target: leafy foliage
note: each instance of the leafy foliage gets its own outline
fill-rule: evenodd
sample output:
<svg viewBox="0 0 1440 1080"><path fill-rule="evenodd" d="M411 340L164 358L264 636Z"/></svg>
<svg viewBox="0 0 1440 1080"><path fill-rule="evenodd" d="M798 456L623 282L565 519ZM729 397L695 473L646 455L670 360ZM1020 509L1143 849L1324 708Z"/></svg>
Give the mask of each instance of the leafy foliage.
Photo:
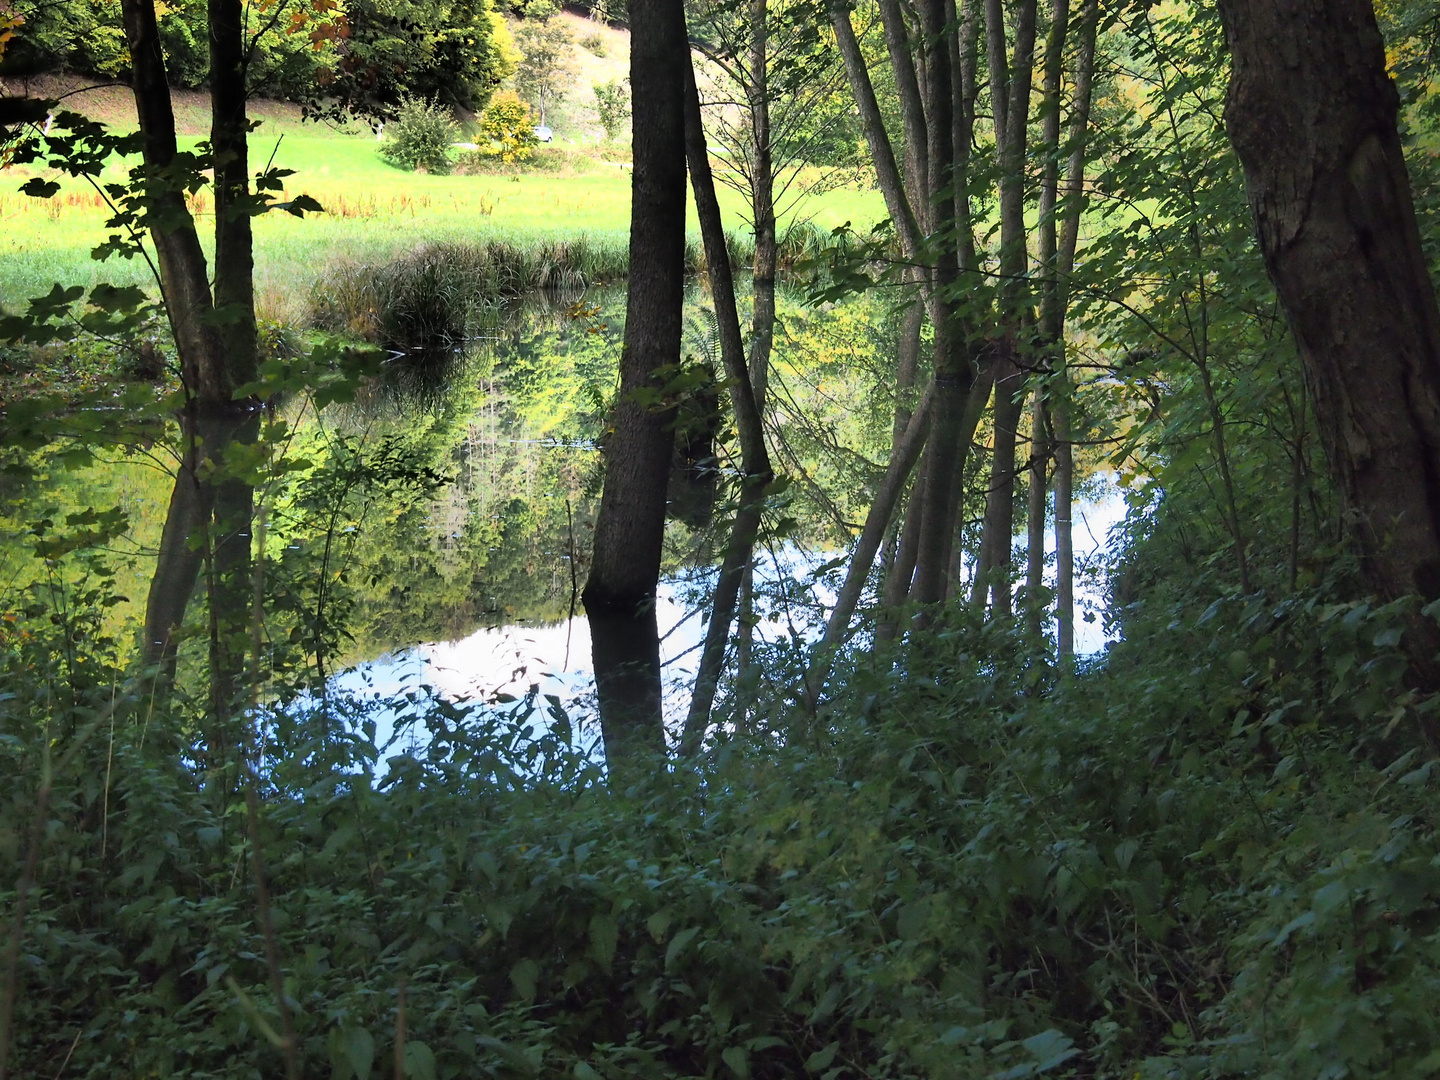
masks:
<svg viewBox="0 0 1440 1080"><path fill-rule="evenodd" d="M386 137L381 143L380 154L385 160L400 168L441 174L449 172L452 166L451 147L460 132L448 109L437 102L411 97L403 101L395 120L387 126Z"/></svg>
<svg viewBox="0 0 1440 1080"><path fill-rule="evenodd" d="M595 109L598 121L603 129L607 140L612 141L619 137L630 117L629 90L623 82L614 80L603 83L593 84L592 89L595 100Z"/></svg>
<svg viewBox="0 0 1440 1080"><path fill-rule="evenodd" d="M496 157L505 164L521 163L530 160L538 144L533 117L529 106L516 93L504 92L494 98L481 115L478 134L480 150L483 155Z"/></svg>
<svg viewBox="0 0 1440 1080"><path fill-rule="evenodd" d="M5 617L1 838L13 855L43 843L26 935L15 1064L25 1074L71 1049L75 1076L190 1067L218 1077L275 1073L281 1056L263 1034L280 1026L265 958L269 936L282 966L302 1070L361 1076L394 1054L401 1024L412 1075L786 1076L957 1077L1079 1069L1096 1076L1304 1075L1336 1063L1355 1076L1422 1075L1437 1036L1433 1008L1437 837L1429 816L1431 765L1393 740L1416 702L1396 688L1398 613L1308 596L1283 605L1235 600L1201 616L1153 611L1140 641L1115 647L1104 670L1056 687L1001 627L957 622L891 656L854 656L820 743L722 742L698 778L669 777L622 797L603 791L584 736L557 702L523 701L468 713L422 698L402 708L402 728L419 734L413 751L378 746L376 706L343 699L271 714L257 831L174 764L176 724L141 724L116 645L94 623L108 593L103 563L83 554L92 525L76 520L47 557L91 566L63 593L70 616L54 619L44 591ZM69 758L56 774L43 828L32 828L39 757ZM256 841L265 854L269 901L263 919L243 868Z"/></svg>
<svg viewBox="0 0 1440 1080"><path fill-rule="evenodd" d="M515 31L515 43L522 57L515 74L515 83L518 90L538 108L541 124L547 123L548 109L566 95L569 81L576 71L573 35L564 21L559 18L559 5L551 0L535 0L526 7L526 17Z"/></svg>

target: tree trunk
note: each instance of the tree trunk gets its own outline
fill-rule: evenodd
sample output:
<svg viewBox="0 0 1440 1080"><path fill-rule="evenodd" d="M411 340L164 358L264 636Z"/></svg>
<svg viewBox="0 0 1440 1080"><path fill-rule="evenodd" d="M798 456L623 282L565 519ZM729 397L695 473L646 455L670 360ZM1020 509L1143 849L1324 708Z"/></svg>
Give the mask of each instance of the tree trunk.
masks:
<svg viewBox="0 0 1440 1080"><path fill-rule="evenodd" d="M207 755L219 761L228 761L242 739L235 720L242 715L248 695L245 678L251 608L253 486L235 465L226 463L227 452L232 446L253 444L258 435L259 417L255 414L201 416L198 421L210 466L220 469L215 479L205 481L213 511L207 544L206 587L210 619L209 648L211 725L207 735Z"/></svg>
<svg viewBox="0 0 1440 1080"><path fill-rule="evenodd" d="M916 214L907 195L863 56L851 24L849 8L837 0L830 0L831 23L860 118L877 181L901 245L902 255L913 264L918 264L924 244Z"/></svg>
<svg viewBox="0 0 1440 1080"><path fill-rule="evenodd" d="M681 0L632 0L631 62L633 157L630 263L625 342L620 364L620 384L605 448L605 478L595 532L592 569L582 596L590 624L603 736L613 779L624 784L646 754L665 752L658 635L655 606L665 517L665 497L672 453L672 410L654 405L653 396L664 389L664 369L679 363L683 293L685 216L684 71L689 59Z"/></svg>
<svg viewBox="0 0 1440 1080"><path fill-rule="evenodd" d="M930 425L933 390L933 383L921 397L901 440L894 444L886 471L879 484L848 566L845 578L827 622L820 643L815 647L805 681L805 703L812 715L816 708L833 660L834 652L847 635L850 621L868 579L873 563L905 485L921 454Z"/></svg>
<svg viewBox="0 0 1440 1080"><path fill-rule="evenodd" d="M1031 394L1031 429L1028 467L1027 530L1027 562L1024 605L1029 633L1038 641L1044 629L1044 606L1041 600L1044 581L1046 541L1049 439L1046 407L1043 393L1038 389Z"/></svg>
<svg viewBox="0 0 1440 1080"><path fill-rule="evenodd" d="M1368 585L1385 600L1417 592L1427 602L1440 599L1440 312L1424 258L1396 122L1399 95L1386 73L1384 45L1368 0L1220 0L1233 63L1226 113L1227 129L1244 167L1260 247L1295 336L1325 447ZM1440 688L1440 635L1434 622L1416 615L1406 633L1414 680L1426 689Z"/></svg>
<svg viewBox="0 0 1440 1080"><path fill-rule="evenodd" d="M181 425L186 448L179 470L148 600L142 662L160 664L162 679L173 677L176 628L182 623L202 562L209 564L211 729L206 735L208 757L223 759L236 741L228 730L237 709L245 659L244 635L249 609L251 485L231 475L208 476L236 437L253 442L257 428L249 405L233 401L236 387L255 378L256 362L252 237L247 144L245 45L241 8L237 0L210 0L208 10L216 215L216 276L214 296L195 224L183 197L188 177L173 174L177 153L174 116L153 0L122 0L122 12L132 63L133 89L142 139L142 152L162 294L181 363L182 379L191 402ZM195 541L203 533L203 550Z"/></svg>
<svg viewBox="0 0 1440 1080"><path fill-rule="evenodd" d="M979 601L983 605L986 592L990 592L992 609L996 615L1007 616L1012 613L1011 572L1013 542L1016 435L1024 404L1019 395L1023 380L1023 372L1007 355L997 361L995 381L994 426L994 445L982 540L982 561L987 569L986 577L977 579Z"/></svg>
<svg viewBox="0 0 1440 1080"><path fill-rule="evenodd" d="M927 448L924 473L923 504L912 597L923 606L943 602L947 591L959 516L953 477L963 466L962 436L966 406L975 381L974 369L955 318L953 296L959 271L958 248L952 243L935 243L927 308L932 330L934 383L933 428ZM925 128L927 140L929 222L954 222L960 183L955 171L954 79L944 0L921 0L919 7L925 65Z"/></svg>
<svg viewBox="0 0 1440 1080"><path fill-rule="evenodd" d="M1063 344L1070 276L1074 269L1080 218L1083 211L1087 137L1091 109L1095 44L1098 20L1098 0L1085 0L1081 15L1072 113L1069 131L1070 154L1066 169L1063 212L1056 204L1061 217L1054 272L1053 314L1045 325L1055 341ZM1073 457L1070 415L1072 406L1071 386L1063 354L1054 356L1061 372L1052 385L1050 405L1055 465L1054 494L1055 511L1057 657L1065 667L1072 661L1074 636L1074 575L1072 517Z"/></svg>
<svg viewBox="0 0 1440 1080"><path fill-rule="evenodd" d="M153 216L159 223L150 230L159 265L162 296L181 364L182 381L189 395L202 404L230 401L234 385L227 385L220 332L214 321L208 269L195 225L184 199L183 181L168 175L177 157L175 122L153 0L122 0L122 11L131 61L133 91L141 134L146 186Z"/></svg>
<svg viewBox="0 0 1440 1080"><path fill-rule="evenodd" d="M720 350L730 392L741 449L742 477L739 505L713 599L694 690L679 746L681 757L693 756L701 747L714 702L744 571L750 564L754 544L758 534L766 491L773 475L740 330L734 283L730 268L719 204L709 163L700 105L692 67L685 70L685 149L710 275L711 291L719 329ZM773 212L770 227L773 247ZM773 277L770 283L773 304Z"/></svg>
<svg viewBox="0 0 1440 1080"><path fill-rule="evenodd" d="M214 302L223 330L221 336L223 377L211 391L216 406L229 407L235 388L256 379L257 339L253 281L253 216L250 203L245 39L240 0L208 0L211 66L212 146L215 157L215 269Z"/></svg>
<svg viewBox="0 0 1440 1080"><path fill-rule="evenodd" d="M178 465L157 558L148 593L140 661L146 667L159 666L149 689L159 695L173 685L179 641L178 635L203 562L202 532L212 515L213 491L199 479L198 466L203 459L199 436L191 416L182 417L182 458Z"/></svg>

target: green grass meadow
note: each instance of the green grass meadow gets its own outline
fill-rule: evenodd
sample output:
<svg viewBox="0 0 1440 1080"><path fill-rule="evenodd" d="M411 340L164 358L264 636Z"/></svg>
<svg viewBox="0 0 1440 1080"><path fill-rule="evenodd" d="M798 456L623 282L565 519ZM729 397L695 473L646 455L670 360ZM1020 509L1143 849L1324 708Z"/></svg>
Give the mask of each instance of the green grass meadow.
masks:
<svg viewBox="0 0 1440 1080"><path fill-rule="evenodd" d="M337 132L279 115L266 120L251 138L252 169L259 170L269 163L295 172L287 181L287 193L315 196L326 212L299 219L284 213L265 214L256 224L256 302L262 317L289 322L301 317L315 281L335 262L383 262L428 241L479 243L495 239L518 245L584 235L599 243L623 245L628 228L631 175L626 165L554 150L560 166L510 174L430 175L404 172L380 160L374 135ZM13 168L0 172L0 302L11 309L54 284L153 283L142 261L95 262L89 252L104 236L107 213L98 195L85 184L69 179L55 198L37 201L17 190L35 170ZM840 187L802 205L797 215L828 228L850 221L864 227L885 216L879 192ZM728 229L744 232L744 202L737 192L722 187L720 195ZM206 192L193 203L204 234L212 204ZM696 232L692 207L690 232Z"/></svg>

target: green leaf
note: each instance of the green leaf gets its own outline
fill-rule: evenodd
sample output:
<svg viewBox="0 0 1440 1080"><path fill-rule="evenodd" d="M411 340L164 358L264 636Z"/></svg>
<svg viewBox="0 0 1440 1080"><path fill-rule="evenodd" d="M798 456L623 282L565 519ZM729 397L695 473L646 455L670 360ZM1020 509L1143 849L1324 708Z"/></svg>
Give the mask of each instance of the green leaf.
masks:
<svg viewBox="0 0 1440 1080"><path fill-rule="evenodd" d="M663 909L651 915L646 922L647 929L656 943L663 941L670 925L673 920L673 913L668 909Z"/></svg>
<svg viewBox="0 0 1440 1080"><path fill-rule="evenodd" d="M434 1054L427 1044L421 1041L406 1041L403 1057L404 1073L406 1080L436 1080L436 1062Z"/></svg>
<svg viewBox="0 0 1440 1080"><path fill-rule="evenodd" d="M534 960L527 958L521 960L512 967L509 977L518 994L528 1003L533 1003L537 994L537 986L539 974L539 966Z"/></svg>
<svg viewBox="0 0 1440 1080"><path fill-rule="evenodd" d="M591 918L589 926L590 954L606 972L610 971L618 943L619 929L615 919L607 913L598 913Z"/></svg>
<svg viewBox="0 0 1440 1080"><path fill-rule="evenodd" d="M1140 848L1139 842L1132 838L1122 842L1115 848L1114 856L1117 867L1123 873L1127 872Z"/></svg>
<svg viewBox="0 0 1440 1080"><path fill-rule="evenodd" d="M527 1054L500 1040L486 1036L476 1038L476 1045L494 1052L513 1070L523 1075L532 1076L538 1071L536 1063Z"/></svg>
<svg viewBox="0 0 1440 1080"><path fill-rule="evenodd" d="M748 1054L742 1047L730 1047L723 1051L721 1055L722 1059L740 1080L748 1080L750 1073L748 1063Z"/></svg>
<svg viewBox="0 0 1440 1080"><path fill-rule="evenodd" d="M1348 901L1350 893L1350 889L1345 883L1337 881L1328 884L1317 890L1312 899L1312 909L1318 914L1327 914Z"/></svg>
<svg viewBox="0 0 1440 1080"><path fill-rule="evenodd" d="M897 934L902 941L915 941L923 936L929 913L929 902L923 900L918 902L904 905L900 908L897 918Z"/></svg>
<svg viewBox="0 0 1440 1080"><path fill-rule="evenodd" d="M36 198L50 198L60 190L60 183L53 181L48 181L36 176L21 186L19 190L25 195Z"/></svg>
<svg viewBox="0 0 1440 1080"><path fill-rule="evenodd" d="M809 1055L804 1064L805 1070L809 1072L821 1072L828 1068L838 1052L840 1042L836 1041L829 1044L820 1050Z"/></svg>
<svg viewBox="0 0 1440 1080"><path fill-rule="evenodd" d="M1036 1060L1035 1072L1042 1073L1054 1068L1079 1054L1071 1039L1055 1029L1050 1029L1023 1040L1022 1045Z"/></svg>
<svg viewBox="0 0 1440 1080"><path fill-rule="evenodd" d="M689 945L700 932L700 927L691 927L676 934L667 948L665 960L665 966L668 971Z"/></svg>
<svg viewBox="0 0 1440 1080"><path fill-rule="evenodd" d="M375 1046L374 1039L364 1027L346 1029L341 1036L341 1044L345 1059L357 1080L368 1080L374 1059Z"/></svg>

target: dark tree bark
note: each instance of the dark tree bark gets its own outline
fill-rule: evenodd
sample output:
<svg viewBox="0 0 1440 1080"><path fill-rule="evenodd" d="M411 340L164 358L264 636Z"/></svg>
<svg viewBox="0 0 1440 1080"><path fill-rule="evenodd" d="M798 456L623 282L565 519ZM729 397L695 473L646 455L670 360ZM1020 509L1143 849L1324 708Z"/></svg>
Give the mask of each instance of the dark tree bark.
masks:
<svg viewBox="0 0 1440 1080"><path fill-rule="evenodd" d="M194 428L194 418L182 417L182 456L178 465L155 568L148 593L140 661L144 666L157 668L156 676L150 685L150 692L160 694L173 684L178 647L178 634L204 558L200 533L212 513L213 491L200 480L197 468L202 457L199 437Z"/></svg>
<svg viewBox="0 0 1440 1080"><path fill-rule="evenodd" d="M226 386L224 368L216 362L221 353L221 334L214 322L207 264L194 222L184 201L183 178L174 176L177 148L173 111L153 0L123 0L122 12L131 60L133 91L141 134L145 179L155 217L167 224L151 229L160 271L162 295L181 363L182 381L195 400L203 402L228 402L234 386Z"/></svg>
<svg viewBox="0 0 1440 1080"><path fill-rule="evenodd" d="M805 680L805 703L812 715L817 707L836 651L848 633L850 619L859 603L875 559L906 483L919 458L929 431L934 387L933 381L917 403L902 438L893 445L886 471L880 482L848 565L845 578L827 622L821 641L814 650Z"/></svg>
<svg viewBox="0 0 1440 1080"><path fill-rule="evenodd" d="M958 247L953 243L936 242L927 307L932 329L935 396L933 426L925 458L922 517L917 545L912 598L922 605L934 605L944 600L948 589L958 522L958 509L953 478L962 469L969 438L963 432L966 407L975 381L975 370L954 312L953 294L960 270ZM930 209L925 220L952 225L959 219L955 204L964 197L964 178L956 173L954 69L945 0L921 0L918 6L923 39L925 125L928 161L928 188L925 193Z"/></svg>
<svg viewBox="0 0 1440 1080"><path fill-rule="evenodd" d="M582 596L590 624L603 736L613 777L623 783L645 755L665 752L655 603L665 519L665 497L672 452L671 411L655 402L665 383L663 370L679 362L682 321L686 192L683 104L685 67L690 63L681 0L633 0L631 54L633 161L630 267L625 342L620 365L620 385L605 449L605 479L596 525L592 570Z"/></svg>
<svg viewBox="0 0 1440 1080"><path fill-rule="evenodd" d="M1018 395L1023 381L1023 371L1006 355L995 360L994 442L980 554L972 600L978 606L984 606L987 593L991 596L991 607L996 615L1007 616L1012 613L1011 590L1011 570L1013 539L1013 508L1016 471L1015 454L1017 432L1024 404Z"/></svg>
<svg viewBox="0 0 1440 1080"><path fill-rule="evenodd" d="M1423 254L1396 122L1399 95L1386 73L1384 47L1369 0L1221 0L1219 5L1234 60L1226 111L1227 129L1244 167L1260 247L1295 336L1325 447L1368 586L1386 600L1417 592L1426 602L1440 598L1440 313ZM1427 688L1440 687L1440 636L1433 622L1416 616L1405 640L1416 682Z"/></svg>
<svg viewBox="0 0 1440 1080"><path fill-rule="evenodd" d="M223 329L220 343L223 350L222 366L226 385L216 387L225 397L217 405L228 406L235 388L256 378L257 342L253 278L253 219L249 183L247 102L247 55L240 0L208 0L212 120L211 140L215 161L215 273L214 300Z"/></svg>
<svg viewBox="0 0 1440 1080"><path fill-rule="evenodd" d="M1096 36L1099 12L1097 0L1085 0L1081 11L1069 137L1070 151L1064 182L1065 209L1055 206L1060 218L1053 270L1046 278L1054 286L1047 288L1041 314L1043 334L1058 345L1054 360L1061 370L1053 381L1050 402L1052 446L1055 460L1054 485L1056 556L1056 594L1057 658L1067 667L1073 659L1074 627L1074 574L1072 513L1073 463L1070 416L1072 406L1069 375L1062 355L1070 276L1074 268L1080 221L1084 206L1084 178L1091 107Z"/></svg>

